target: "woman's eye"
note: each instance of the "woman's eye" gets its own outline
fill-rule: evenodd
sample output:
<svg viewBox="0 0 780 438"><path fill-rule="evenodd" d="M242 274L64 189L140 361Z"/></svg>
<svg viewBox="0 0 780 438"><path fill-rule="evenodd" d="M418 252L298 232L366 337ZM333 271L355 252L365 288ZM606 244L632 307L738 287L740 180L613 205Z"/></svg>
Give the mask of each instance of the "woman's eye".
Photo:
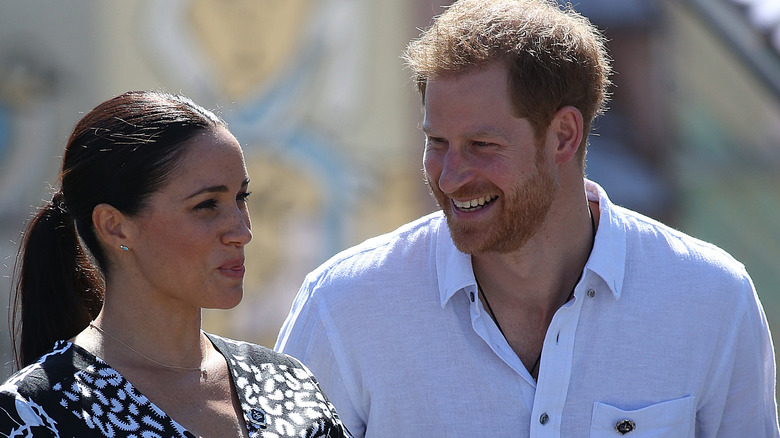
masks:
<svg viewBox="0 0 780 438"><path fill-rule="evenodd" d="M239 193L236 198L237 202L242 203L246 203L247 200L251 194L251 192L242 192L244 193Z"/></svg>
<svg viewBox="0 0 780 438"><path fill-rule="evenodd" d="M194 209L197 210L211 210L215 209L217 205L217 201L212 199L208 200L200 203L196 205Z"/></svg>

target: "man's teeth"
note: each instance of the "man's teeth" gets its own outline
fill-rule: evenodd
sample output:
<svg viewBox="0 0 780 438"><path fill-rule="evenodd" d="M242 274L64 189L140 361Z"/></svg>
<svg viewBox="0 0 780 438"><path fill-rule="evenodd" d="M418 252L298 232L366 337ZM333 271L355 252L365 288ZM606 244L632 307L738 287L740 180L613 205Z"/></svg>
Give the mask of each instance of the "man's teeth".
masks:
<svg viewBox="0 0 780 438"><path fill-rule="evenodd" d="M453 199L453 202L457 208L464 210L476 210L482 208L486 204L493 200L498 196L492 195L483 197L477 198L466 201L459 201Z"/></svg>

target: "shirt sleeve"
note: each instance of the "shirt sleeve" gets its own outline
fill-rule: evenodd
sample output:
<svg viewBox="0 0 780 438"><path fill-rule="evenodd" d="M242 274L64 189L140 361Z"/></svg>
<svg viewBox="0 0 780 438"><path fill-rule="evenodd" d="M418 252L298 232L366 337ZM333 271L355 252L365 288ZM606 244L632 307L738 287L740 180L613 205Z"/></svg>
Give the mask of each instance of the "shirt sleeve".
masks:
<svg viewBox="0 0 780 438"><path fill-rule="evenodd" d="M298 359L312 372L324 393L334 406L339 416L353 437L359 438L365 436L366 424L365 418L356 402L359 396L346 358L341 347L339 338L328 312L327 307L315 293L316 283L307 277L292 305L291 311L281 329L274 350L285 353Z"/></svg>
<svg viewBox="0 0 780 438"><path fill-rule="evenodd" d="M734 326L734 336L727 341L732 343L732 357L728 359L732 365L725 368L711 384L722 388L717 396L700 413L697 436L708 437L727 437L742 436L779 438L777 407L775 392L776 379L774 350L766 317L751 280L747 276L742 295L743 299Z"/></svg>

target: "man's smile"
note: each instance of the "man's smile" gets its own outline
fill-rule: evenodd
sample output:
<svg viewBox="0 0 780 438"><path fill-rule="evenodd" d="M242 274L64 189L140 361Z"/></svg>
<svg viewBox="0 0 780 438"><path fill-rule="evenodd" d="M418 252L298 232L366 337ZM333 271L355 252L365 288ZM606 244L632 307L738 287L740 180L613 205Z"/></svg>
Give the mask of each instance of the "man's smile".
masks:
<svg viewBox="0 0 780 438"><path fill-rule="evenodd" d="M462 211L473 211L478 210L482 208L499 197L496 195L489 195L464 201L459 201L455 199L452 199L453 203L455 207Z"/></svg>

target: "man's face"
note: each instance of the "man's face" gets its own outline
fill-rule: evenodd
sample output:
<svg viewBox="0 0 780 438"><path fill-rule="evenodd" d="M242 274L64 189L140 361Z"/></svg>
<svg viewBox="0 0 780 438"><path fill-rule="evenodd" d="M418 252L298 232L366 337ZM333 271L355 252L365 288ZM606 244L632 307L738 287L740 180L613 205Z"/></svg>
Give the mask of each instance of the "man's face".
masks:
<svg viewBox="0 0 780 438"><path fill-rule="evenodd" d="M423 127L426 137L424 168L426 179L434 197L445 214L454 243L459 250L468 254L491 252L505 253L519 249L534 235L544 221L556 193L557 183L551 161L545 154L543 149L546 136L538 139L529 121L514 116L508 92L508 74L505 65L498 63L483 68L462 73L430 79L426 88Z"/></svg>

